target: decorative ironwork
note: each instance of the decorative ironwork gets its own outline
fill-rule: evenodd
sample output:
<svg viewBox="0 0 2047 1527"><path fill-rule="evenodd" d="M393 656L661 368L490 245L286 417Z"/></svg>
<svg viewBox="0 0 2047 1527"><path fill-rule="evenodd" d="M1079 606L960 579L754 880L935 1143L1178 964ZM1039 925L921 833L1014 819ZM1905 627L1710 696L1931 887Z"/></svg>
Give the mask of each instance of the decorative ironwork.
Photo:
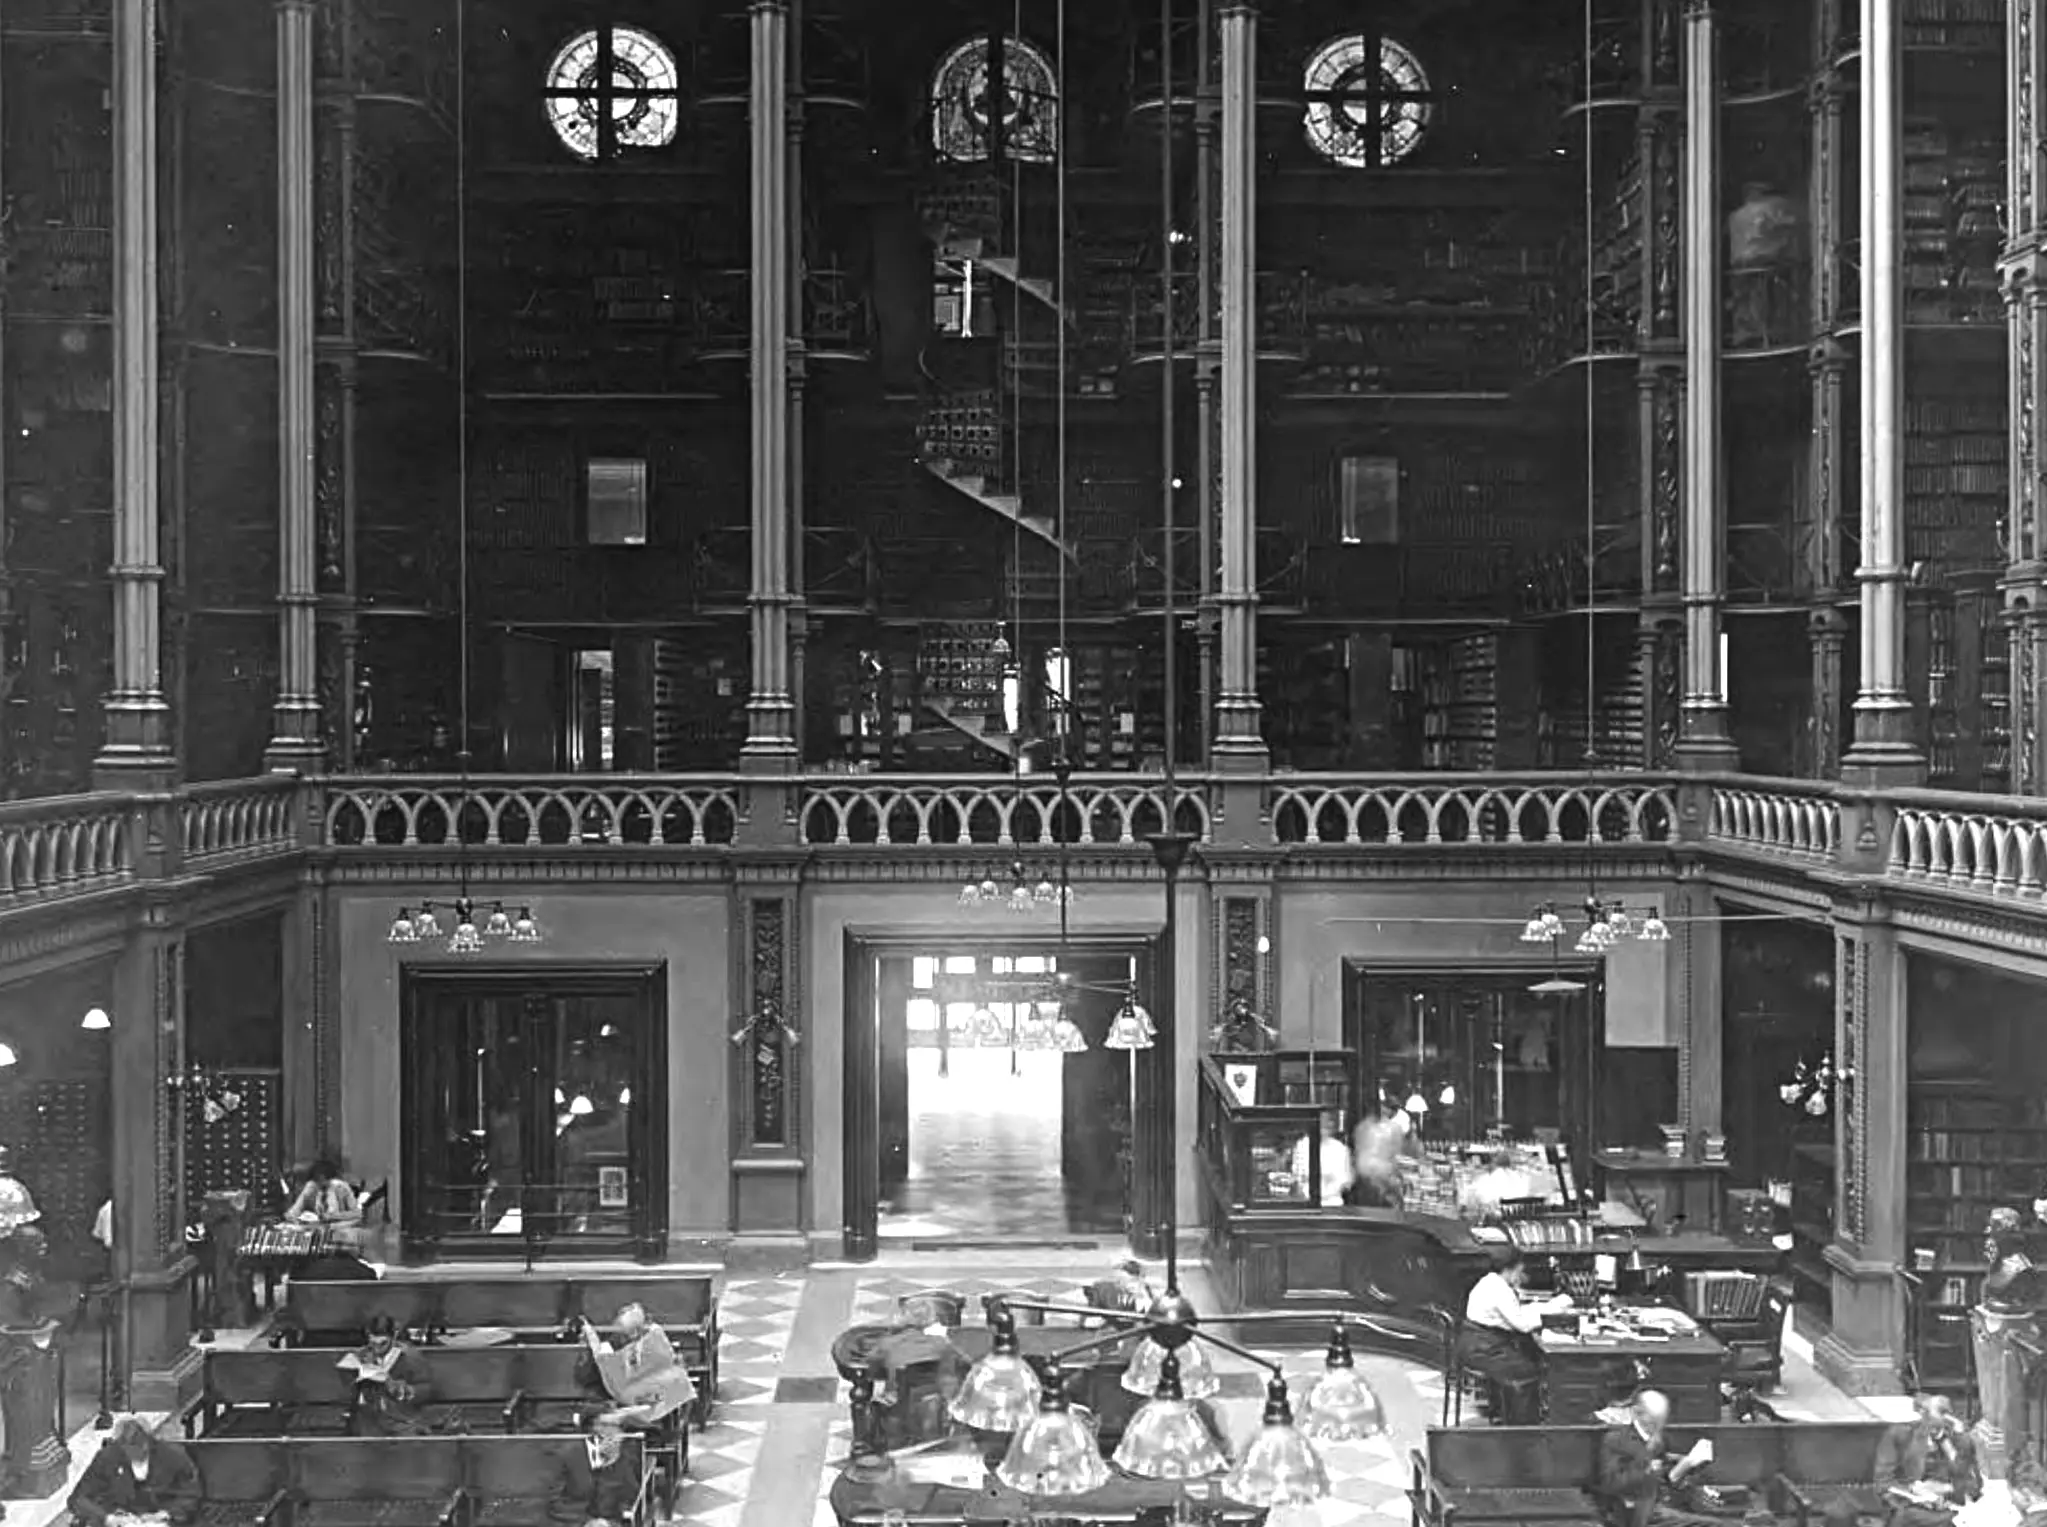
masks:
<svg viewBox="0 0 2047 1527"><path fill-rule="evenodd" d="M2018 61L2012 98L2008 142L2023 151L2010 155L2009 224L2012 236L2019 239L2037 232L2036 177L2041 167L2034 136L2036 76L2039 60L2034 48L2037 0L2008 0L2012 55Z"/></svg>
<svg viewBox="0 0 2047 1527"><path fill-rule="evenodd" d="M748 1095L751 1103L750 1144L785 1147L795 1143L790 1125L788 1055L801 1036L786 1020L789 904L781 896L755 897L749 902L749 978L752 996L751 1013L731 1037L742 1049L748 1073Z"/></svg>
<svg viewBox="0 0 2047 1527"><path fill-rule="evenodd" d="M1256 897L1229 896L1222 901L1222 989L1211 1037L1213 1046L1219 1052L1258 1052L1271 1049L1277 1041L1276 1029L1265 1016L1262 999L1261 904Z"/></svg>
<svg viewBox="0 0 2047 1527"><path fill-rule="evenodd" d="M2047 290L2041 289L2037 253L2005 270L2008 342L2011 370L2011 497L2006 537L2009 560L2022 561L2033 559L2037 545L2041 468L2039 453L2036 387L2039 363L2038 349L2043 309L2047 309Z"/></svg>
<svg viewBox="0 0 2047 1527"><path fill-rule="evenodd" d="M2039 616L2029 607L2020 610L2009 629L2011 705L2011 756L2010 787L2015 794L2032 795L2038 790L2039 650L2042 633Z"/></svg>
<svg viewBox="0 0 2047 1527"><path fill-rule="evenodd" d="M930 84L932 149L940 159L958 163L978 163L994 157L998 108L1000 145L1005 158L1048 164L1056 155L1058 99L1056 72L1047 54L1022 38L1004 37L1002 47L1000 103L991 81L990 38L980 35L959 43L940 61Z"/></svg>
<svg viewBox="0 0 2047 1527"><path fill-rule="evenodd" d="M1860 1246L1866 1233L1867 1164L1864 1134L1865 1123L1855 1079L1866 1049L1870 973L1868 942L1857 932L1839 935L1836 990L1841 994L1837 1048L1843 1080L1838 1088L1837 1113L1839 1136L1841 1223L1846 1239Z"/></svg>
<svg viewBox="0 0 2047 1527"><path fill-rule="evenodd" d="M1661 90L1678 88L1680 84L1680 61L1678 0L1651 0L1651 31L1652 41L1649 60L1649 82L1652 88Z"/></svg>
<svg viewBox="0 0 2047 1527"><path fill-rule="evenodd" d="M1653 226L1649 243L1650 275L1649 336L1653 341L1676 338L1679 330L1678 307L1681 282L1681 248L1679 131L1675 120L1666 114L1657 117L1650 128L1652 143L1649 158L1650 183L1646 191L1653 206Z"/></svg>
<svg viewBox="0 0 2047 1527"><path fill-rule="evenodd" d="M331 100L317 115L315 142L314 226L316 320L320 331L329 333L345 327L349 314L347 283L349 221L346 204L349 193L349 133L345 125L347 107Z"/></svg>
<svg viewBox="0 0 2047 1527"><path fill-rule="evenodd" d="M360 140L354 157L351 211L354 233L354 292L356 340L362 347L438 358L448 353L450 329L447 296L429 273L443 236L442 216L449 208L421 203L415 175L407 172L418 160L418 151L391 143L371 153L366 140Z"/></svg>
<svg viewBox="0 0 2047 1527"><path fill-rule="evenodd" d="M1659 769L1670 767L1680 734L1682 702L1681 683L1682 630L1676 624L1666 624L1657 629L1650 683L1654 724L1649 736L1651 752L1650 767Z"/></svg>
<svg viewBox="0 0 2047 1527"><path fill-rule="evenodd" d="M342 593L346 585L346 490L345 377L337 366L323 366L316 378L314 499L318 586L322 594Z"/></svg>
<svg viewBox="0 0 2047 1527"><path fill-rule="evenodd" d="M183 1249L182 1183L178 1169L179 1152L175 1149L173 1087L152 1087L152 1136L156 1151L156 1253L161 1262L167 1265ZM182 978L183 941L177 936L162 937L154 949L152 1002L157 1054L156 1067L159 1076L177 1074L183 1045Z"/></svg>
<svg viewBox="0 0 2047 1527"><path fill-rule="evenodd" d="M1433 112L1433 97L1427 77L1417 57L1403 45L1387 37L1353 34L1332 39L1315 52L1304 70L1303 85L1307 100L1303 125L1309 146L1324 159L1348 168L1377 168L1399 163L1420 148Z"/></svg>
<svg viewBox="0 0 2047 1527"><path fill-rule="evenodd" d="M1650 486L1651 545L1651 591L1666 594L1676 589L1680 570L1682 498L1682 418L1680 377L1673 368L1657 368L1650 376L1653 475Z"/></svg>

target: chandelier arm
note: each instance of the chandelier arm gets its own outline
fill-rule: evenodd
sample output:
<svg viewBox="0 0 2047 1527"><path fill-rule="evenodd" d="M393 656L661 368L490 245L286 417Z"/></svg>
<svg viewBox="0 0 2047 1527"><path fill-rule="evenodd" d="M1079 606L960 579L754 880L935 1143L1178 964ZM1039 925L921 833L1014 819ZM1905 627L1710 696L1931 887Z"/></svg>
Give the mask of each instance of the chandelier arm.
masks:
<svg viewBox="0 0 2047 1527"><path fill-rule="evenodd" d="M1081 1358L1100 1352L1111 1350L1134 1336L1145 1334L1145 1329L1125 1330L1108 1333L1103 1336L1060 1348L1035 1360L1056 1371L1061 1371Z"/></svg>
<svg viewBox="0 0 2047 1527"><path fill-rule="evenodd" d="M1104 1309L1092 1306L1067 1304L1000 1297L991 1302L993 1307L1012 1311L1021 1310L1036 1313L1096 1318L1121 1323L1127 1328L1118 1335L1140 1334L1139 1329L1145 1325L1146 1318L1141 1312Z"/></svg>
<svg viewBox="0 0 2047 1527"><path fill-rule="evenodd" d="M1195 1326L1190 1329L1193 1338L1258 1366L1276 1378L1285 1376L1282 1361L1263 1356L1228 1339L1217 1335L1203 1326Z"/></svg>

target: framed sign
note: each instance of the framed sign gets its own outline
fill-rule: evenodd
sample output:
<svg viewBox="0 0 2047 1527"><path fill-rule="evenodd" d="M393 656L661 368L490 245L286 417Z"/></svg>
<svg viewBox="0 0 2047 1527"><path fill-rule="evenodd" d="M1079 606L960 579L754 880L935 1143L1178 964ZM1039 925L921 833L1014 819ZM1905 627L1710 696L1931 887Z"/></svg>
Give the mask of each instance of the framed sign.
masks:
<svg viewBox="0 0 2047 1527"><path fill-rule="evenodd" d="M603 1166L598 1169L598 1202L601 1209L622 1209L629 1206L628 1182L626 1169L621 1166Z"/></svg>
<svg viewBox="0 0 2047 1527"><path fill-rule="evenodd" d="M1226 1081L1240 1106L1257 1106L1258 1068L1252 1064L1227 1064L1223 1067Z"/></svg>

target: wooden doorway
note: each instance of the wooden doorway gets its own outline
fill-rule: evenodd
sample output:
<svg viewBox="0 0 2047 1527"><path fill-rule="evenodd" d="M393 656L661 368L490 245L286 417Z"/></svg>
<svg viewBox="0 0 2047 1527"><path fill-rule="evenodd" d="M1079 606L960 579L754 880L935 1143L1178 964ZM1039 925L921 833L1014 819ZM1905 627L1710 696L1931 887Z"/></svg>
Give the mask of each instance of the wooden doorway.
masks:
<svg viewBox="0 0 2047 1527"><path fill-rule="evenodd" d="M511 966L403 971L401 1066L402 1235L409 1256L458 1256L631 1255L657 1261L665 1254L667 1198L666 965Z"/></svg>
<svg viewBox="0 0 2047 1527"><path fill-rule="evenodd" d="M1089 988L1114 988L1135 968L1138 993L1160 1021L1160 1043L1149 1051L1113 1052L1099 1046L1120 999L1095 990L1075 995L1070 1014L1090 1043L1086 1051L1064 1057L1058 1159L1046 1161L1046 1172L1065 1179L1066 1193L1102 1212L1112 1198L1119 1231L1144 1255L1156 1250L1170 1190L1174 1127L1170 1073L1170 1019L1150 998L1157 982L1156 941L1141 936L1072 938L1007 934L974 940L943 935L846 935L844 1102L844 1238L847 1258L866 1261L879 1253L884 1184L901 1175L911 1147L905 1121L907 1046L902 1019L911 961L976 950L1009 959L1055 956ZM1105 1152L1115 1159L1109 1182L1100 1164Z"/></svg>

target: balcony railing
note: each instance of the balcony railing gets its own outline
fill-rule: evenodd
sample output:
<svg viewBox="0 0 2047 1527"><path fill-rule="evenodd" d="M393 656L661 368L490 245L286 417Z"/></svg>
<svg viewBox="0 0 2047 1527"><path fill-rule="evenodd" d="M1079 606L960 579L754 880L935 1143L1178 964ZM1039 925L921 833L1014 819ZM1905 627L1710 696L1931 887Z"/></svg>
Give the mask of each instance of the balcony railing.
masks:
<svg viewBox="0 0 2047 1527"><path fill-rule="evenodd" d="M102 793L0 804L0 917L120 891L181 866L213 873L289 863L307 849L361 855L445 852L459 843L481 852L725 852L743 844L826 853L1063 847L1090 854L1134 851L1169 822L1165 781L1140 774L1076 775L1063 790L1050 777L833 775L756 779L738 775L400 776L256 779L186 786L164 795ZM1653 852L1687 843L1711 861L1773 866L1788 876L1861 874L1929 895L2047 909L2047 801L1914 790L1866 796L1834 783L1741 776L1705 778L1507 774L1284 774L1250 782L1192 774L1174 782L1170 822L1203 842L1223 839L1224 805L1247 790L1227 816L1229 845L1289 852Z"/></svg>
<svg viewBox="0 0 2047 1527"><path fill-rule="evenodd" d="M1906 792L1895 797L1886 878L1940 890L2039 905L2047 900L2047 800L1977 796L1940 792Z"/></svg>
<svg viewBox="0 0 2047 1527"><path fill-rule="evenodd" d="M1274 780L1269 811L1275 843L1296 845L1381 846L1462 844L1485 845L1638 845L1671 843L1677 836L1676 792L1670 782L1651 777L1588 783L1565 776L1487 774L1472 776L1367 776L1303 775Z"/></svg>

